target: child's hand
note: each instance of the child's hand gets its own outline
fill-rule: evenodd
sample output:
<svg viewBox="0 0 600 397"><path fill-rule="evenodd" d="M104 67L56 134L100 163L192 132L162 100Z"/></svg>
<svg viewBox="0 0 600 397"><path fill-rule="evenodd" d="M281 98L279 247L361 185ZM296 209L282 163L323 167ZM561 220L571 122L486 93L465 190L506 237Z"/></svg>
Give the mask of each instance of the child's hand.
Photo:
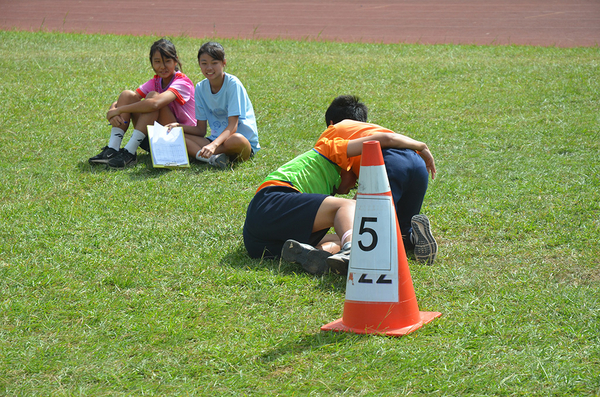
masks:
<svg viewBox="0 0 600 397"><path fill-rule="evenodd" d="M425 162L427 170L431 173L431 175L432 181L435 177L436 171L435 162L433 156L428 148L418 152L418 154L422 157Z"/></svg>
<svg viewBox="0 0 600 397"><path fill-rule="evenodd" d="M201 148L200 154L202 157L209 158L213 155L216 149L216 146L212 143Z"/></svg>
<svg viewBox="0 0 600 397"><path fill-rule="evenodd" d="M121 117L122 116L115 116L110 119L109 120L111 126L116 127L126 130L128 122L123 120Z"/></svg>
<svg viewBox="0 0 600 397"><path fill-rule="evenodd" d="M173 128L180 127L180 124L176 122L172 123L170 123L164 126L167 128L167 133L171 131Z"/></svg>
<svg viewBox="0 0 600 397"><path fill-rule="evenodd" d="M107 112L107 116L106 116L109 121L113 118L119 116L117 117L121 118L118 109L114 108L112 109L111 109Z"/></svg>
<svg viewBox="0 0 600 397"><path fill-rule="evenodd" d="M117 127L122 129L126 129L127 125L127 123L118 112L118 111L115 107L107 112L107 116L106 116L109 122L113 127Z"/></svg>

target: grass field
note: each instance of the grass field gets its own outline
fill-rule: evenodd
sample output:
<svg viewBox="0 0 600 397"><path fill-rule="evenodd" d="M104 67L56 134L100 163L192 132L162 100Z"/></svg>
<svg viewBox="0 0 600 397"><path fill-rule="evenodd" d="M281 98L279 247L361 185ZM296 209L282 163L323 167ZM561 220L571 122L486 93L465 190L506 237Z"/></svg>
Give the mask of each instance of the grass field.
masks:
<svg viewBox="0 0 600 397"><path fill-rule="evenodd" d="M600 48L568 49L514 46L390 45L281 41L222 40L228 55L228 71L243 80L255 107L263 149L254 159L224 172L200 164L178 171L153 170L149 156L140 153L138 166L118 172L88 165L87 160L106 144L109 132L105 116L108 106L123 89L133 89L152 76L147 51L156 38L45 33L0 32L0 65L4 73L0 95L0 395L273 395L356 396L429 395L600 396ZM324 109L339 94L358 94L370 107L370 120L428 143L435 156L439 175L430 185L423 210L430 218L440 249L436 265L426 268L408 258L420 310L443 312L443 316L402 339L321 332L319 327L342 316L346 279L336 276L313 277L286 262L250 260L245 253L241 233L246 207L258 185L271 170L309 148L325 127ZM195 82L202 78L194 56L203 39L174 37L186 73Z"/></svg>

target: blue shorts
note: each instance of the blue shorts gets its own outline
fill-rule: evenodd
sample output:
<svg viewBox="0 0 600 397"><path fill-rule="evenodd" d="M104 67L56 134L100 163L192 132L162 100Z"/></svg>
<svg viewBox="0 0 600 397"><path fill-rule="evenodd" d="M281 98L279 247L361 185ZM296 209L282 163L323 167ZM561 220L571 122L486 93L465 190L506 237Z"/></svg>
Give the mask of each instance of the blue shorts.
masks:
<svg viewBox="0 0 600 397"><path fill-rule="evenodd" d="M244 243L250 257L255 258L276 258L280 256L282 248L286 240L290 239L316 246L328 232L329 228L312 233L315 218L322 203L329 195L301 193L294 189L288 187L272 186L261 189L254 197L249 204L243 230Z"/></svg>

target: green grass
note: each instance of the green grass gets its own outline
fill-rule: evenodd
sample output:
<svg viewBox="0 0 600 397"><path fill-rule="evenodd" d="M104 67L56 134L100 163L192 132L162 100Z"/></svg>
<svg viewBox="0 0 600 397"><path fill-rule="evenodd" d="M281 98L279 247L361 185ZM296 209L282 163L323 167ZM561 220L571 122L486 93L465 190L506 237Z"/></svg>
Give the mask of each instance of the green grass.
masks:
<svg viewBox="0 0 600 397"><path fill-rule="evenodd" d="M152 75L146 53L154 37L80 35L49 33L0 32L0 66L4 72L0 92L0 395L381 395L561 395L600 395L600 48L567 49L515 46L391 45L280 41L222 40L228 54L228 71L242 79L256 108L263 150L252 160L223 173L200 164L178 171L154 170L148 155L139 155L140 164L123 172L88 166L87 159L108 142L107 107L123 89L134 89ZM441 250L435 265L428 268L409 261L420 309L444 314L413 334L400 338L321 332L319 327L342 316L346 280L336 276L312 277L285 262L251 260L246 256L241 235L246 205L267 173L310 147L325 126L323 111L334 96L357 93L370 107L370 120L428 143L437 159L438 177L430 185L423 210L429 216ZM191 80L202 78L194 56L203 40L177 36L174 40Z"/></svg>

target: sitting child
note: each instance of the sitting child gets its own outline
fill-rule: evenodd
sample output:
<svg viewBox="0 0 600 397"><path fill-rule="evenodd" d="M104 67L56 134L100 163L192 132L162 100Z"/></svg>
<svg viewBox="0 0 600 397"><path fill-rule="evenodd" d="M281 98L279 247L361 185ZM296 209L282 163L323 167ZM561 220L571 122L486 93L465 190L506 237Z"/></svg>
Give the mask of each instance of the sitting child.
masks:
<svg viewBox="0 0 600 397"><path fill-rule="evenodd" d="M196 127L196 121L193 115L195 105L194 96L194 86L190 79L180 71L181 65L174 45L169 40L161 39L153 43L150 50L150 62L155 74L153 78L138 88L135 92L128 90L122 92L117 101L113 103L107 114L107 118L111 126L111 135L108 143L99 154L89 159L89 164L106 164L114 168L123 168L129 165L135 165L137 161L136 149L140 146L149 151L147 136L147 125L151 125L156 121L164 125L171 123L192 127ZM124 148L119 148L125 133L131 121L133 121L134 128L132 136Z"/></svg>
<svg viewBox="0 0 600 397"><path fill-rule="evenodd" d="M196 97L196 126L182 126L184 131L188 153L191 157L221 168L225 168L231 160L246 161L260 149L255 116L252 104L244 87L238 78L225 72L226 61L224 49L220 44L213 42L207 42L200 47L198 54L198 61L205 79L197 84L195 93ZM211 136L206 137L207 131L207 123L210 128ZM174 123L167 127L172 128L180 124Z"/></svg>

